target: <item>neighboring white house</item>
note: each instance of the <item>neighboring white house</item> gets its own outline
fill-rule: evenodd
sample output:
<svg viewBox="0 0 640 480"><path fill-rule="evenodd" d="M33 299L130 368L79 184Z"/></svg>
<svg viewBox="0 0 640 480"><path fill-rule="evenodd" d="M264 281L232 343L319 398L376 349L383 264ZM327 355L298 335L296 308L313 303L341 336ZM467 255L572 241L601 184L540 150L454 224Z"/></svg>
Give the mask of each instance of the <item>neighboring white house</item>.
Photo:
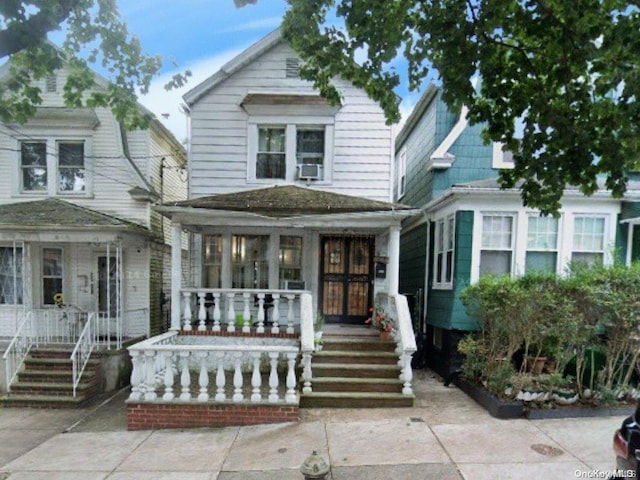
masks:
<svg viewBox="0 0 640 480"><path fill-rule="evenodd" d="M67 315L81 315L85 312L100 312L103 318L122 325L122 334L129 337L159 333L162 329L161 307L163 287L169 285L170 248L165 240L171 236L167 221L150 208L153 203L186 199L186 151L166 128L154 119L147 130L126 131L109 110L104 108L69 108L64 106L62 92L66 71L62 69L41 83L43 102L35 116L25 124L0 123L0 338L8 340L13 337L25 315L35 316L40 323L54 322L63 312Z"/></svg>
<svg viewBox="0 0 640 480"><path fill-rule="evenodd" d="M276 30L239 55L185 95L191 118L191 155L189 165L189 200L157 208L172 219L176 235L183 229L192 233L190 285L173 284L173 328L179 328L181 315L178 305L181 287L227 288L304 289L313 293L314 310L328 322L363 323L378 293L397 293L400 221L416 212L408 207L391 203L394 182L392 164L394 145L392 128L386 125L382 109L361 90L338 78L335 82L343 97L339 105L329 105L308 82L298 78L299 58ZM174 264L174 275L182 266Z"/></svg>

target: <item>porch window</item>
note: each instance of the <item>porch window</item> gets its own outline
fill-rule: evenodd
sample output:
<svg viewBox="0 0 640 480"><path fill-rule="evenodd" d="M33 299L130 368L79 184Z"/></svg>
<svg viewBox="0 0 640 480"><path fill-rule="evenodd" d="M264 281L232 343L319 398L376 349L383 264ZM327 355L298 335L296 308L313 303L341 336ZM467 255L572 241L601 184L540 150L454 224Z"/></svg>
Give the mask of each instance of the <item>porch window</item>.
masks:
<svg viewBox="0 0 640 480"><path fill-rule="evenodd" d="M84 143L66 143L60 142L58 145L58 192L62 193L85 192L85 174Z"/></svg>
<svg viewBox="0 0 640 480"><path fill-rule="evenodd" d="M303 246L302 237L292 236L280 236L279 266L279 282L282 288L287 288L287 281L302 281L302 251Z"/></svg>
<svg viewBox="0 0 640 480"><path fill-rule="evenodd" d="M529 216L528 221L527 248L525 260L525 272L530 272L535 271L552 273L556 273L557 258L558 220L552 217Z"/></svg>
<svg viewBox="0 0 640 480"><path fill-rule="evenodd" d="M605 224L605 218L597 216L576 216L574 219L573 242L571 261L574 262L585 263L591 265L604 262L604 246Z"/></svg>
<svg viewBox="0 0 640 480"><path fill-rule="evenodd" d="M269 270L268 252L269 236L232 235L232 288L268 288Z"/></svg>
<svg viewBox="0 0 640 480"><path fill-rule="evenodd" d="M6 247L0 247L0 304L22 304L23 302L22 248Z"/></svg>
<svg viewBox="0 0 640 480"><path fill-rule="evenodd" d="M480 259L480 268L479 273L481 277L488 275L497 275L510 274L512 268L513 246L513 231L514 219L513 215L501 215L487 214L482 216L482 233Z"/></svg>
<svg viewBox="0 0 640 480"><path fill-rule="evenodd" d="M207 288L221 288L222 284L222 235L208 235L203 237L203 250L204 256L203 261L204 273L204 286Z"/></svg>
<svg viewBox="0 0 640 480"><path fill-rule="evenodd" d="M453 260L454 256L455 218L453 214L436 222L436 229L435 256L434 287L451 287L453 280Z"/></svg>
<svg viewBox="0 0 640 480"><path fill-rule="evenodd" d="M55 305L55 295L63 293L63 252L61 248L43 248L42 253L42 279L43 305Z"/></svg>
<svg viewBox="0 0 640 480"><path fill-rule="evenodd" d="M286 142L285 127L258 127L258 147L256 167L256 177L260 179L284 179L286 172Z"/></svg>
<svg viewBox="0 0 640 480"><path fill-rule="evenodd" d="M46 193L47 189L47 146L46 142L21 142L21 190L25 192L39 192Z"/></svg>

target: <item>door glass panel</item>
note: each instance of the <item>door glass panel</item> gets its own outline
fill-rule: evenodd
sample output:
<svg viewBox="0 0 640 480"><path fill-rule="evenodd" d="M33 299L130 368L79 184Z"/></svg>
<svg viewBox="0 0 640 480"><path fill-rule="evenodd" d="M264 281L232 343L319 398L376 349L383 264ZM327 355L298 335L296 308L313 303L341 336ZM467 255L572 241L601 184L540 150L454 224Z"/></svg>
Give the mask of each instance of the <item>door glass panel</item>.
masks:
<svg viewBox="0 0 640 480"><path fill-rule="evenodd" d="M116 257L109 257L103 256L98 258L98 275L99 279L98 292L98 307L100 312L108 312L113 315L117 313L117 283L116 279L117 273L117 266Z"/></svg>

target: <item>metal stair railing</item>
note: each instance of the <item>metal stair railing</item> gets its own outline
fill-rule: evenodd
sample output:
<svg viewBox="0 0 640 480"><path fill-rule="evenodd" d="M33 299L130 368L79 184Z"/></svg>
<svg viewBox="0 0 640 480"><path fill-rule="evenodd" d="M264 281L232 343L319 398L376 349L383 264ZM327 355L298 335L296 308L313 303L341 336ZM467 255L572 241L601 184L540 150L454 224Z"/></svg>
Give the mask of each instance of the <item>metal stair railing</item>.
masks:
<svg viewBox="0 0 640 480"><path fill-rule="evenodd" d="M2 357L5 363L6 385L7 391L10 392L12 383L15 379L26 358L34 344L37 344L37 337L34 333L35 331L33 323L34 317L33 312L29 311L25 315L8 347Z"/></svg>
<svg viewBox="0 0 640 480"><path fill-rule="evenodd" d="M79 336L72 353L71 352L70 358L72 365L73 396L76 396L77 387L82 377L84 371L92 353L96 346L96 337L94 333L96 329L98 313L92 311L88 316L87 321Z"/></svg>

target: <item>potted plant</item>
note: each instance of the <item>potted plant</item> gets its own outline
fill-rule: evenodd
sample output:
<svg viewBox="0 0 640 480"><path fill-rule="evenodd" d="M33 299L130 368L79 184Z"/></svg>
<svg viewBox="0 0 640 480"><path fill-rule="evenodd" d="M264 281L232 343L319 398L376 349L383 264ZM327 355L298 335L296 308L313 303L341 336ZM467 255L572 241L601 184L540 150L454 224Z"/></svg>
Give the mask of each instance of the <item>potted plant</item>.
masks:
<svg viewBox="0 0 640 480"><path fill-rule="evenodd" d="M380 332L380 338L383 340L391 340L392 331L394 326L394 321L386 313L382 307L378 306L370 309L371 316L364 322L370 325Z"/></svg>

